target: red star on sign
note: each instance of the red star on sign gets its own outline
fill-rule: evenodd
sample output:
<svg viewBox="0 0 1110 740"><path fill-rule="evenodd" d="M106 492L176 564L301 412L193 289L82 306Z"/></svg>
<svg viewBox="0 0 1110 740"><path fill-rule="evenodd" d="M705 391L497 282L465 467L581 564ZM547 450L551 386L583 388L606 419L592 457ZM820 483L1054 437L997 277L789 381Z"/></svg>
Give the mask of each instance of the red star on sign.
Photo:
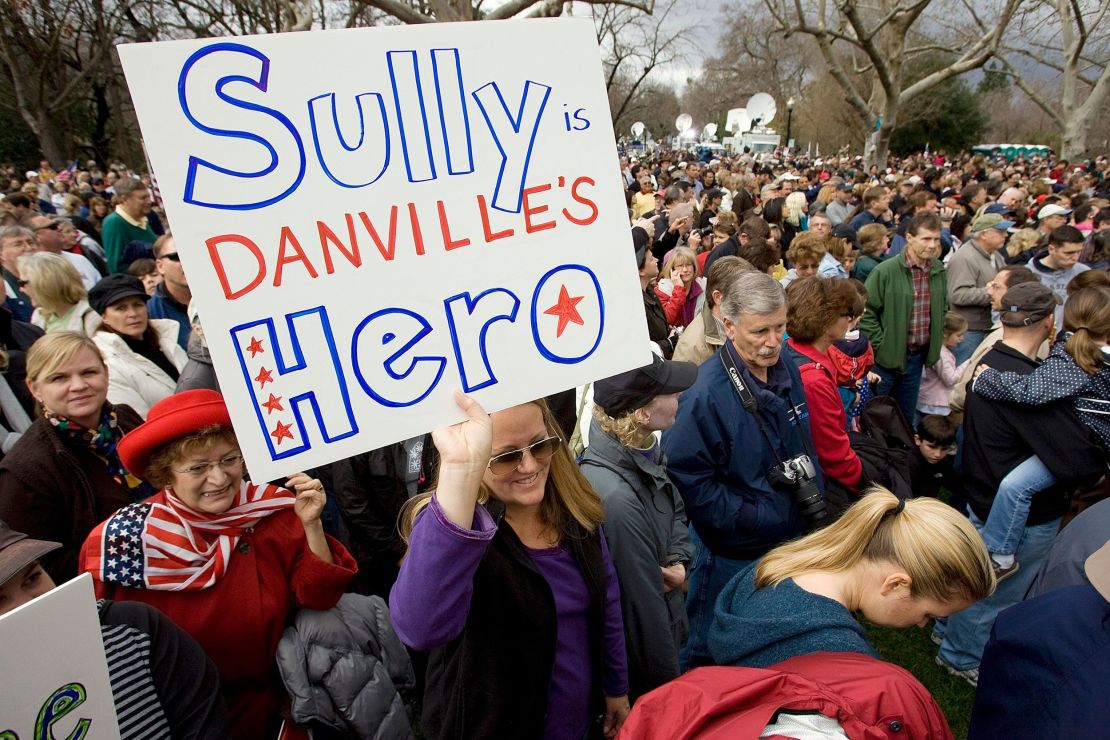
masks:
<svg viewBox="0 0 1110 740"><path fill-rule="evenodd" d="M557 338L561 336L567 325L572 322L579 325L584 325L584 322L576 307L579 302L583 300L584 296L570 297L565 284L560 289L559 298L556 304L543 312L558 317Z"/></svg>
<svg viewBox="0 0 1110 740"><path fill-rule="evenodd" d="M272 371L268 370L263 366L260 370L259 374L253 379L260 384L260 388L264 387L266 382L273 382Z"/></svg>
<svg viewBox="0 0 1110 740"><path fill-rule="evenodd" d="M275 411L283 411L284 409L281 403L282 397L270 393L268 400L260 404L268 409L268 415Z"/></svg>
<svg viewBox="0 0 1110 740"><path fill-rule="evenodd" d="M264 353L262 342L253 336L251 342L246 349L251 352L251 358L255 357L258 353Z"/></svg>
<svg viewBox="0 0 1110 740"><path fill-rule="evenodd" d="M278 445L281 445L283 439L288 438L293 441L294 437L290 431L292 424L283 424L279 421L274 430L269 433L275 440Z"/></svg>

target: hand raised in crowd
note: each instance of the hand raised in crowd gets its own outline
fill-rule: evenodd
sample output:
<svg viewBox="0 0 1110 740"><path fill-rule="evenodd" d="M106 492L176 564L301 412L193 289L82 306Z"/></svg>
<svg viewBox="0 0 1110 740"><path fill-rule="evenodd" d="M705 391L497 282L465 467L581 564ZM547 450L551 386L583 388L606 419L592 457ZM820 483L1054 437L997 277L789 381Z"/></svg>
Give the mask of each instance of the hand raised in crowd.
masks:
<svg viewBox="0 0 1110 740"><path fill-rule="evenodd" d="M686 571L683 563L676 563L670 566L659 566L662 572L664 585L664 593L669 592L682 586L686 579Z"/></svg>
<svg viewBox="0 0 1110 740"><path fill-rule="evenodd" d="M627 695L618 697L606 697L606 711L603 722L603 733L606 738L614 738L630 712L630 704Z"/></svg>
<svg viewBox="0 0 1110 740"><path fill-rule="evenodd" d="M296 472L285 481L285 487L296 495L294 511L304 526L319 522L326 500L326 496L321 483L318 479L310 478L305 472Z"/></svg>
<svg viewBox="0 0 1110 740"><path fill-rule="evenodd" d="M677 232L683 234L689 231L693 223L693 215L678 219L671 223L668 230L672 232Z"/></svg>
<svg viewBox="0 0 1110 740"><path fill-rule="evenodd" d="M440 456L440 469L436 497L443 511L452 522L464 528L470 528L473 523L474 509L481 481L490 459L492 443L492 423L489 416L477 402L457 389L454 393L454 401L470 417L463 422L433 430L432 437Z"/></svg>
<svg viewBox="0 0 1110 740"><path fill-rule="evenodd" d="M691 231L687 239L686 245L691 249L697 253L701 246L703 241L703 238L700 231Z"/></svg>

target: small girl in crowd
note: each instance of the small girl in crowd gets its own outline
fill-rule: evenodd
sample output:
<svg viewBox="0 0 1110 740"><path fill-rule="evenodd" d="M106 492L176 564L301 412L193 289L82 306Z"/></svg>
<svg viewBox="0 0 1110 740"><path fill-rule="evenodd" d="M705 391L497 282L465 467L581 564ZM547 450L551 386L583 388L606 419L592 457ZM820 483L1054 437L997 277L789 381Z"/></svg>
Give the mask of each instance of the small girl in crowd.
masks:
<svg viewBox="0 0 1110 740"><path fill-rule="evenodd" d="M686 247L677 247L670 255L663 269L663 277L658 280L655 290L662 304L667 322L670 326L683 328L689 324L696 315L703 299L703 286L698 275L698 261L694 251Z"/></svg>
<svg viewBox="0 0 1110 740"><path fill-rule="evenodd" d="M1053 347L1048 358L1030 375L1000 371L984 366L973 382L972 389L986 398L1025 405L1042 405L1066 398L1072 399L1078 418L1098 435L1103 446L1110 452L1110 366L1110 348L1106 345L1110 337L1110 287L1089 287L1077 291L1068 298L1064 308L1064 334ZM1034 494L1053 485L1057 480L1039 458L1033 455L1009 473L1001 483L981 534L990 553L996 574L1000 579L1017 572L1019 565L1014 558Z"/></svg>
<svg viewBox="0 0 1110 740"><path fill-rule="evenodd" d="M967 320L959 314L950 311L945 314L944 337L939 359L934 365L925 369L922 376L917 407L919 417L929 414L946 416L950 414L949 398L963 371L966 364L957 365L954 354L950 348L959 344L965 337L968 326Z"/></svg>
<svg viewBox="0 0 1110 740"><path fill-rule="evenodd" d="M858 299L853 309L853 319L849 330L843 339L836 342L828 348L827 354L831 362L835 381L847 415L848 431L859 431L859 416L862 405L872 397L869 381L878 383L879 377L870 372L875 363L873 350L866 336L861 335L858 326L868 299L868 293L863 283L856 280L850 280L858 295Z"/></svg>

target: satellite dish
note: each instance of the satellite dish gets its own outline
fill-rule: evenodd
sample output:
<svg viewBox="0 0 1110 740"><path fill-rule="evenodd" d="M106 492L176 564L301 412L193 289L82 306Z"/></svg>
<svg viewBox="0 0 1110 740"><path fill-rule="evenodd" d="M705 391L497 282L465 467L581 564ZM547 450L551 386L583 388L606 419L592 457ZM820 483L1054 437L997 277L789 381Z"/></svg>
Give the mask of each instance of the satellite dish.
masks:
<svg viewBox="0 0 1110 740"><path fill-rule="evenodd" d="M718 127L716 123L708 123L704 128L704 133L707 138L712 138L716 134Z"/></svg>
<svg viewBox="0 0 1110 740"><path fill-rule="evenodd" d="M692 117L688 114L682 113L684 114L679 115L675 122L676 129L681 133L686 131L691 128L693 122Z"/></svg>
<svg viewBox="0 0 1110 740"><path fill-rule="evenodd" d="M633 124L631 128L631 132L633 136L639 138L643 133L645 129L644 123L638 121Z"/></svg>
<svg viewBox="0 0 1110 740"><path fill-rule="evenodd" d="M768 93L757 93L749 99L746 109L747 115L751 122L752 126L767 126L774 118L777 112L775 100Z"/></svg>
<svg viewBox="0 0 1110 740"><path fill-rule="evenodd" d="M736 109L731 109L727 112L726 119L726 130L734 134L740 134L748 132L751 127L751 122L744 107Z"/></svg>

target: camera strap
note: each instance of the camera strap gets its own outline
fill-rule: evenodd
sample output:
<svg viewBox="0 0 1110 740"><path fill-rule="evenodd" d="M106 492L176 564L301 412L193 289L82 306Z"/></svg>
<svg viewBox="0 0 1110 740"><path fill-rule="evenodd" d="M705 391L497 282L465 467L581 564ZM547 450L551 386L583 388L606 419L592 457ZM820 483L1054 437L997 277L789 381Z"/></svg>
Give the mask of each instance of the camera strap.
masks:
<svg viewBox="0 0 1110 740"><path fill-rule="evenodd" d="M783 460L767 429L759 411L758 403L754 395L743 382L740 371L732 357L728 345L721 347L719 356L734 389L744 409L753 416L773 455L778 464L783 464Z"/></svg>

